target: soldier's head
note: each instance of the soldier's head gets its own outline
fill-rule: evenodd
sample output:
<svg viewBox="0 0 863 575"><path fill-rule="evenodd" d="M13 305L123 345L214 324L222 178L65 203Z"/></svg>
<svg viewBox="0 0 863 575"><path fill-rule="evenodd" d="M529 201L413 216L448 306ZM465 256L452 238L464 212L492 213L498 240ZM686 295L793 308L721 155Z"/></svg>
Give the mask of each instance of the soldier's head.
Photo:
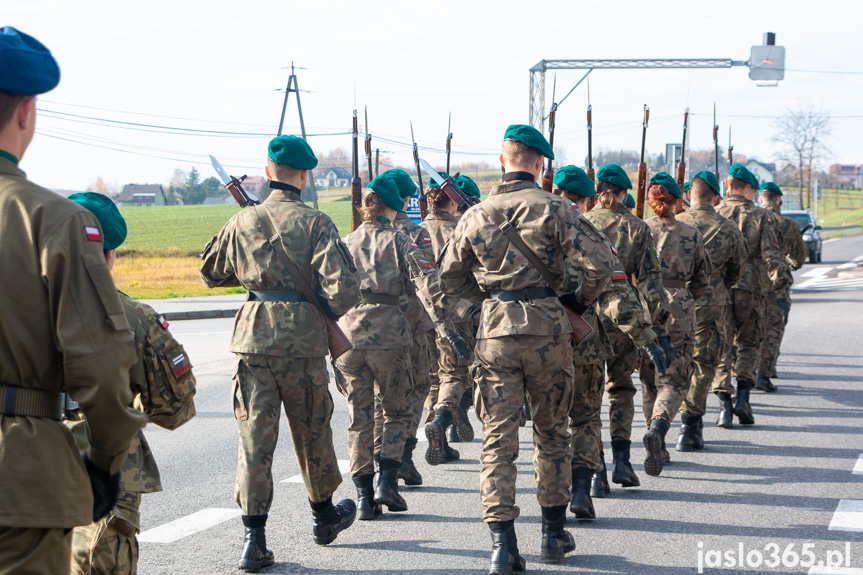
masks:
<svg viewBox="0 0 863 575"><path fill-rule="evenodd" d="M623 207L625 207L630 213L635 207L635 201L632 195L627 192L622 202Z"/></svg>
<svg viewBox="0 0 863 575"><path fill-rule="evenodd" d="M266 170L266 174L269 179L290 185L302 190L306 187L309 177L308 171L316 167L318 161L309 145L300 137L289 135L282 135L271 140L268 146L268 162Z"/></svg>
<svg viewBox="0 0 863 575"><path fill-rule="evenodd" d="M542 171L543 158L547 157L553 160L554 155L550 145L543 135L537 130L529 125L510 125L505 132L500 161L506 172L526 172L532 174L535 181Z"/></svg>
<svg viewBox="0 0 863 575"><path fill-rule="evenodd" d="M556 193L564 197L572 202L583 212L588 212L594 207L596 194L594 184L590 177L580 168L570 165L559 167L555 174L553 181Z"/></svg>
<svg viewBox="0 0 863 575"><path fill-rule="evenodd" d="M398 211L405 211L410 198L417 193L418 188L408 173L400 169L390 169L381 174L380 177L384 177L389 179L395 184L399 194L403 200L401 209Z"/></svg>
<svg viewBox="0 0 863 575"><path fill-rule="evenodd" d="M59 83L60 73L58 64L47 48L36 39L11 27L0 27L0 148L20 160L29 146L35 132L36 110L36 95L52 90Z"/></svg>
<svg viewBox="0 0 863 575"><path fill-rule="evenodd" d="M613 207L615 203L622 203L627 193L627 190L632 189L631 181L622 167L617 164L609 163L600 167L596 173L596 189L600 204L605 208L609 208Z"/></svg>
<svg viewBox="0 0 863 575"><path fill-rule="evenodd" d="M781 205L783 193L780 187L773 182L764 182L760 187L760 202L763 206L769 203Z"/></svg>
<svg viewBox="0 0 863 575"><path fill-rule="evenodd" d="M693 178L690 184L689 190L691 203L701 203L716 206L721 200L718 178L712 172L706 171L698 171Z"/></svg>
<svg viewBox="0 0 863 575"><path fill-rule="evenodd" d="M80 205L90 211L96 218L101 228L104 254L110 271L116 262L116 250L125 240L127 236L127 228L125 220L113 200L102 194L93 192L71 194L68 199Z"/></svg>
<svg viewBox="0 0 863 575"><path fill-rule="evenodd" d="M673 218L675 208L678 200L681 199L681 191L676 181L670 175L665 172L659 172L651 178L647 196L647 201L657 217L665 219Z"/></svg>
<svg viewBox="0 0 863 575"><path fill-rule="evenodd" d="M741 164L732 164L729 170L726 180L726 187L730 194L742 195L750 200L754 199L757 187L753 188L754 177L748 169Z"/></svg>
<svg viewBox="0 0 863 575"><path fill-rule="evenodd" d="M396 184L390 179L382 175L373 179L369 184L369 191L364 194L362 201L363 205L359 210L364 221L368 221L372 222L380 218L387 218L391 223L403 204L403 200L399 194Z"/></svg>

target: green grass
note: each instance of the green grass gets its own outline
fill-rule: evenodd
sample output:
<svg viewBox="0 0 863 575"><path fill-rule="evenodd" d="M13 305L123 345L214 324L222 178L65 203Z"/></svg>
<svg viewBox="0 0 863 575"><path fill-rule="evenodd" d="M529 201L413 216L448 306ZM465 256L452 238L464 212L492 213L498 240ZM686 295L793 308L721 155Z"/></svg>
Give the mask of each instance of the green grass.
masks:
<svg viewBox="0 0 863 575"><path fill-rule="evenodd" d="M206 244L240 208L232 205L209 206L196 205L194 206L178 206L140 207L122 208L121 212L127 223L128 232L127 239L118 251L122 254L137 253L145 254L198 255Z"/></svg>

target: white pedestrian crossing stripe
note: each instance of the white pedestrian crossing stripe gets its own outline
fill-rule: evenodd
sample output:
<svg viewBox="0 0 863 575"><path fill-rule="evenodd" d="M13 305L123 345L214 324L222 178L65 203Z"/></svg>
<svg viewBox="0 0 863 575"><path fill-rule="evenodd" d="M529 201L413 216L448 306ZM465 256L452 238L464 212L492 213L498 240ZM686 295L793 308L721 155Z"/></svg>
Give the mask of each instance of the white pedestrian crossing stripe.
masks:
<svg viewBox="0 0 863 575"><path fill-rule="evenodd" d="M863 475L863 454L861 454L856 462L852 471L852 474L859 475Z"/></svg>
<svg viewBox="0 0 863 575"><path fill-rule="evenodd" d="M863 278L855 278L851 279L839 278L827 278L819 276L792 288L792 292L809 292L832 291L856 291L863 290Z"/></svg>
<svg viewBox="0 0 863 575"><path fill-rule="evenodd" d="M138 541L145 543L170 543L212 527L233 518L240 516L243 512L238 508L207 508L192 514L143 532L138 535Z"/></svg>
<svg viewBox="0 0 863 575"><path fill-rule="evenodd" d="M863 500L852 500L842 499L839 502L827 530L838 531L863 532Z"/></svg>
<svg viewBox="0 0 863 575"><path fill-rule="evenodd" d="M339 471L343 474L347 474L350 470L350 460L339 459L338 461ZM281 483L296 483L303 484L302 474L298 474L281 481Z"/></svg>

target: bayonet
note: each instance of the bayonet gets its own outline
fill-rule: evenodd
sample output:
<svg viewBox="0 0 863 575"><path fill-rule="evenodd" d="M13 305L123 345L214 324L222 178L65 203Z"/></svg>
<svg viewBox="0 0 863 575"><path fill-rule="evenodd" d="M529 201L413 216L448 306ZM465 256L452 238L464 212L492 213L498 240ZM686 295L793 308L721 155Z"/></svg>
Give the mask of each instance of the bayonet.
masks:
<svg viewBox="0 0 863 575"><path fill-rule="evenodd" d="M552 105L548 116L549 124L549 145L553 151L553 147L557 104L555 101L556 89L556 74L555 74L553 86ZM548 192L551 192L553 188L553 182L554 172L552 168L552 159L548 157L546 170L544 171L542 179L542 189Z"/></svg>
<svg viewBox="0 0 863 575"><path fill-rule="evenodd" d="M448 121L448 134L446 140L446 173L449 174L450 170L451 146L451 141L453 135L451 131L451 113L450 111Z"/></svg>
<svg viewBox="0 0 863 575"><path fill-rule="evenodd" d="M422 174L418 154L418 147L415 140L412 124L412 121L410 124L413 149L413 157L417 173L417 180L419 188L419 204L421 220L425 220L428 212L428 204L427 197L424 190Z"/></svg>
<svg viewBox="0 0 863 575"><path fill-rule="evenodd" d="M595 183L595 172L592 166L592 109L590 101L589 82L589 78L587 81L587 94L588 98L587 115L587 133L588 141L587 174Z"/></svg>
<svg viewBox="0 0 863 575"><path fill-rule="evenodd" d="M215 170L236 202L243 208L260 204L256 195L247 193L242 186L242 182L247 178L246 174L238 178L228 175L219 162L214 156L210 155L209 157Z"/></svg>

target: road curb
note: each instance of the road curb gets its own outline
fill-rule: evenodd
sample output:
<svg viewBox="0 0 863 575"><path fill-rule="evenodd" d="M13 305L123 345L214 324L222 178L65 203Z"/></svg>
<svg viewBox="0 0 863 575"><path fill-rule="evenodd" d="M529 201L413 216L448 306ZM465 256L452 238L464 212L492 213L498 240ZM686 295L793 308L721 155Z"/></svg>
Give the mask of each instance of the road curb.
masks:
<svg viewBox="0 0 863 575"><path fill-rule="evenodd" d="M172 312L166 312L161 315L168 321L198 320L203 319L209 319L232 318L236 315L239 309L227 309L225 310L204 310L194 311Z"/></svg>

